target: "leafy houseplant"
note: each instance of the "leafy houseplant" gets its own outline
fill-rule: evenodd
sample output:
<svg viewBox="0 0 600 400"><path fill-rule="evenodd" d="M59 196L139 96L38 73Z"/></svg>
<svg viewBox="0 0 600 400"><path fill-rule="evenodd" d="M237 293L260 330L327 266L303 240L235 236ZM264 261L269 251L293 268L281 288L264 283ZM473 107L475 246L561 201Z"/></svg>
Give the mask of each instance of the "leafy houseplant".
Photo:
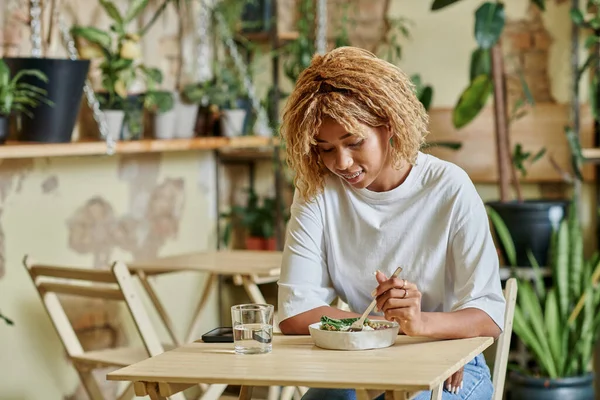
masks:
<svg viewBox="0 0 600 400"><path fill-rule="evenodd" d="M83 39L89 44L81 46L80 52L83 57L90 59L98 58L103 59L99 67L102 75L101 85L105 92L99 97L103 110L127 111L129 115L139 111L143 103L134 97L128 98L130 88L135 81L139 79L146 81L147 87L162 83L162 73L158 69L145 66L141 61L142 56L139 42L143 34L149 27L148 25L136 33L128 32L127 27L141 12L148 5L148 0L133 0L123 16L112 1L106 0L98 0L112 21L109 30L105 31L93 26L85 27L75 26L71 30L74 38ZM107 117L117 119L113 127L120 131L119 117L122 121L124 113L118 112L116 113L107 113ZM112 131L111 135L118 136L119 132ZM151 23L157 19L152 18Z"/></svg>
<svg viewBox="0 0 600 400"><path fill-rule="evenodd" d="M229 213L222 213L221 217L230 220L225 227L222 239L224 244L228 247L233 228L234 220L240 223L241 226L247 230L246 244L246 248L250 250L276 250L275 235L275 221L276 217L275 210L275 198L266 197L261 200L252 188L248 192L248 198L245 206L240 206L234 205Z"/></svg>
<svg viewBox="0 0 600 400"><path fill-rule="evenodd" d="M583 252L583 241L576 201L571 201L568 217L563 218L557 212L554 223L558 226L553 231L550 250L550 284L545 283L538 264L530 251L529 256L535 272L533 284L526 280L520 280L519 296L514 315L513 328L533 357L534 365L528 370L522 370L514 374L511 384L513 392L511 398L522 399L594 398L593 377L590 364L594 347L600 331L600 257L597 251L592 257L585 259ZM516 265L516 252L509 232L500 215L488 206L488 213L500 240L506 250L510 265ZM552 391L561 389L560 393Z"/></svg>
<svg viewBox="0 0 600 400"><path fill-rule="evenodd" d="M21 70L12 77L9 69L4 60L0 59L0 143L4 143L8 135L9 125L9 118L12 112L16 111L25 115L30 118L34 116L29 109L37 107L41 102L51 106L54 104L46 98L47 93L46 90L34 85L24 82L22 78L26 76L31 76L36 78L43 82L48 82L47 76L38 70Z"/></svg>
<svg viewBox="0 0 600 400"><path fill-rule="evenodd" d="M528 266L530 262L527 256L527 249L531 249L540 264L546 265L551 232L552 228L548 216L550 209L557 206L567 209L568 200L522 199L518 170L523 178L527 172L526 167L544 155L546 150L542 149L535 154L525 152L520 144L516 144L511 154L511 148L509 130L510 123L524 115L528 107L534 104L533 98L522 75L520 77L523 88L523 97L519 99L509 108L507 104L506 84L504 74L505 61L501 46L501 38L505 23L504 3L487 1L482 3L475 13L474 35L478 46L471 54L469 74L469 84L460 96L453 111L453 123L457 130L471 123L486 105L490 96L493 96L496 153L500 195L499 201L486 203L500 214L507 225L515 242L517 254L517 263L521 266ZM434 0L431 8L436 11L461 0ZM509 200L511 180L515 190L517 201ZM540 9L544 11L545 5L543 0L532 1Z"/></svg>

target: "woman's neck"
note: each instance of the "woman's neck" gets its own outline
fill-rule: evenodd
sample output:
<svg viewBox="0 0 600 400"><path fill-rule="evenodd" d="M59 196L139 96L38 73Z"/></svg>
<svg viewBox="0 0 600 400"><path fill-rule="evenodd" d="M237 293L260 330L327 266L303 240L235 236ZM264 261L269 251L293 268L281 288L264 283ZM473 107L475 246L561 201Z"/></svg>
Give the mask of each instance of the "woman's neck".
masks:
<svg viewBox="0 0 600 400"><path fill-rule="evenodd" d="M392 190L401 185L407 178L412 168L411 164L407 162L403 162L402 166L398 169L394 168L390 163L387 164L372 184L367 187L367 189L376 192L384 192Z"/></svg>

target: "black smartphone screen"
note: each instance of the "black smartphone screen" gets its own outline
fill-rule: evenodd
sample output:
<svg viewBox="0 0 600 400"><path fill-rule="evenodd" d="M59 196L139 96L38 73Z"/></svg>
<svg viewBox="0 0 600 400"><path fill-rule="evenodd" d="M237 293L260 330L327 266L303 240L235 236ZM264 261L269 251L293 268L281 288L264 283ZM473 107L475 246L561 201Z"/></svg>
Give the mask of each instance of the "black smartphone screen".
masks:
<svg viewBox="0 0 600 400"><path fill-rule="evenodd" d="M202 341L208 343L233 343L233 331L232 327L218 327L202 335Z"/></svg>

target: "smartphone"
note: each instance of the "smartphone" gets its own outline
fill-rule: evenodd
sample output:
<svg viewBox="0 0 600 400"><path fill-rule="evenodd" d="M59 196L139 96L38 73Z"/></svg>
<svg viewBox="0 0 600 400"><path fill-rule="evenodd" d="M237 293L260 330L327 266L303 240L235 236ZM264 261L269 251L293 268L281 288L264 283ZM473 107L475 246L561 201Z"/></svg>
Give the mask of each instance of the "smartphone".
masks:
<svg viewBox="0 0 600 400"><path fill-rule="evenodd" d="M218 327L202 335L202 341L208 343L233 343L233 331L232 327Z"/></svg>

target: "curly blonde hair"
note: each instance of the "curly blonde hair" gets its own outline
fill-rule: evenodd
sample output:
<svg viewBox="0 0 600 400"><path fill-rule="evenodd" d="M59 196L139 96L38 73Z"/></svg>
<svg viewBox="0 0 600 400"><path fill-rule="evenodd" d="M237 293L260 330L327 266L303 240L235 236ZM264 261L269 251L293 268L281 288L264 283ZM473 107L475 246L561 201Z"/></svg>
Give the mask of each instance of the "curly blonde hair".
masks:
<svg viewBox="0 0 600 400"><path fill-rule="evenodd" d="M296 188L304 199L309 200L323 190L325 177L329 172L321 162L316 149L316 137L324 119L329 117L344 127L347 132L362 137L360 123L375 127L386 126L392 131L391 154L394 167L399 168L404 161L413 164L428 132L428 116L423 106L416 96L414 86L407 75L397 67L377 57L369 51L353 47L339 47L324 55L315 55L309 67L301 73L284 109L281 133L286 149L287 163L294 172Z"/></svg>

